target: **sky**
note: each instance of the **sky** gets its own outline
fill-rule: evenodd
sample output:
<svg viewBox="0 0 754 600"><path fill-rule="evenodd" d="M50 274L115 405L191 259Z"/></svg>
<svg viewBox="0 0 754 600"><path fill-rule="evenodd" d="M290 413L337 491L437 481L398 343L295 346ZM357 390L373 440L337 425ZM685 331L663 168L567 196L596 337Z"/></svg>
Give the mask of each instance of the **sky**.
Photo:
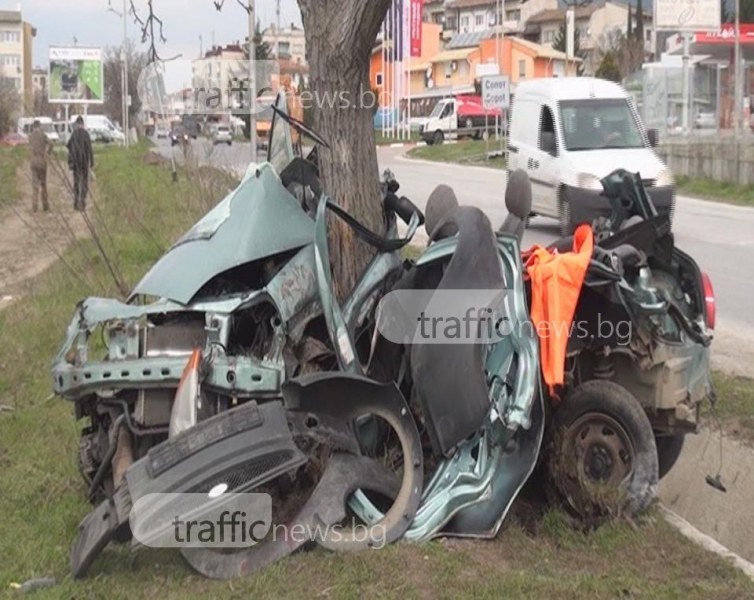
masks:
<svg viewBox="0 0 754 600"><path fill-rule="evenodd" d="M218 45L243 40L248 32L248 23L245 11L237 4L237 0L226 0L222 13L216 10L211 0L153 0L154 11L164 22L164 32L167 42L156 47L161 57L168 57L181 54L183 60L176 61L174 69L166 71L166 85L170 91L190 84L189 60L199 56L201 35L205 51L211 46L213 38ZM19 5L24 19L37 28L37 35L34 41L33 60L35 66L47 68L48 46L73 45L75 36L78 46L120 46L122 38L122 19L108 10L108 0L10 0L0 0L0 10L17 10ZM286 26L293 22L300 26L301 18L296 0L281 0L281 25ZM257 17L263 28L275 20L275 0L256 0ZM129 17L128 36L144 50L138 25ZM138 13L143 14L147 4L147 0L133 0ZM113 7L121 13L123 6L123 0L112 0Z"/></svg>

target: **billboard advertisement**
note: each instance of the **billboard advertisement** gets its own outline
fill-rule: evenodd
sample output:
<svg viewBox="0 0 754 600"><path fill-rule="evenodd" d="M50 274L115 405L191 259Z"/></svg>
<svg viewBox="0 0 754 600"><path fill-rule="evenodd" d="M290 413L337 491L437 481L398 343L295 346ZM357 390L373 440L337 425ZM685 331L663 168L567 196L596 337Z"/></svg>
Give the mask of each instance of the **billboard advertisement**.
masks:
<svg viewBox="0 0 754 600"><path fill-rule="evenodd" d="M104 85L102 52L101 48L69 47L49 47L49 58L48 97L50 103L71 104L101 104L104 100Z"/></svg>
<svg viewBox="0 0 754 600"><path fill-rule="evenodd" d="M654 0L654 28L658 31L719 31L721 22L721 0Z"/></svg>

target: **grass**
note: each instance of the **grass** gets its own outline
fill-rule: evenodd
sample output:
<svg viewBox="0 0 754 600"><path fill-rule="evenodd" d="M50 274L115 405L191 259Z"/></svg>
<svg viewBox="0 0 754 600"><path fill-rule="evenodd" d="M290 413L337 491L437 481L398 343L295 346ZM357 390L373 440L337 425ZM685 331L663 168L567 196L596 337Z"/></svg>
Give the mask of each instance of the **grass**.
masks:
<svg viewBox="0 0 754 600"><path fill-rule="evenodd" d="M15 201L18 193L17 188L17 169L27 155L27 150L25 146L6 147L0 147L0 206Z"/></svg>
<svg viewBox="0 0 754 600"><path fill-rule="evenodd" d="M456 163L468 165L482 166L499 169L504 169L507 161L502 157L496 157L488 159L486 155L487 149L487 142L480 140L465 140L454 144L445 144L413 148L406 154L412 158L442 162ZM490 151L499 150L501 142L490 140L489 145Z"/></svg>
<svg viewBox="0 0 754 600"><path fill-rule="evenodd" d="M718 399L716 407L716 414L720 420L720 424L725 432L749 444L754 446L754 379L744 377L728 375L721 372L713 372L713 381Z"/></svg>
<svg viewBox="0 0 754 600"><path fill-rule="evenodd" d="M711 200L746 206L754 206L754 186L745 186L708 179L696 179L685 176L678 176L676 180L678 191L682 194L707 200Z"/></svg>
<svg viewBox="0 0 754 600"><path fill-rule="evenodd" d="M73 581L68 574L68 552L79 522L90 509L74 462L81 425L73 419L71 404L50 395L49 366L78 300L90 294L114 294L114 284L105 284L107 272L91 241L69 250L64 257L79 276L74 276L60 262L35 280L32 295L0 312L0 403L16 408L0 414L0 598L10 594L9 583L45 576L57 577L58 586L35 593L36 598L154 598L187 600L212 597L245 598L251 597L418 598L491 597L580 599L615 598L742 598L754 595L754 585L725 561L696 547L656 516L647 517L638 527L622 521L586 534L571 528L563 513L521 500L496 539L488 542L438 541L422 545L399 545L355 555L336 555L318 550L289 557L251 578L229 582L210 581L193 574L176 551L142 550L132 554L126 546L109 547L84 581ZM144 158L145 148L101 150L97 157L97 201L116 248L124 277L131 285L212 200L220 197L229 182L210 173L180 174L178 183L172 183L169 170ZM88 286L78 278L101 282L102 286Z"/></svg>

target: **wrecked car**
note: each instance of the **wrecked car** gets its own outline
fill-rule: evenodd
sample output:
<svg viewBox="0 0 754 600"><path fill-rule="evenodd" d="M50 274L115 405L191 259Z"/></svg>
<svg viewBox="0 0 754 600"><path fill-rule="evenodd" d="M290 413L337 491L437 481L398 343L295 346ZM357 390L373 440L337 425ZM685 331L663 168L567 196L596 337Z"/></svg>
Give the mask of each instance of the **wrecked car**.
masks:
<svg viewBox="0 0 754 600"><path fill-rule="evenodd" d="M370 231L328 198L317 176L317 147L304 159L291 129L326 147L320 135L287 114L283 95L276 101L267 163L250 166L242 183L181 238L139 282L125 302L92 297L79 303L52 369L55 393L73 402L76 417L87 422L80 441L79 464L94 510L82 520L71 554L71 573L82 578L109 542L141 543L131 535L131 508L152 494L228 494L260 490L272 497L272 520L313 532L308 538L276 537L229 553L210 548L181 548L182 555L200 574L221 579L251 574L311 542L334 551L354 551L403 540L417 542L439 536L494 537L512 503L538 464L569 458L566 466L553 470L556 487L576 512L593 512L592 484L611 483L626 510L640 511L650 502L659 473L655 432L674 434L694 428L698 404L709 394L708 349L712 325L698 266L672 246L667 218L651 214L651 204L625 173L604 183L615 198L638 194L627 213L621 201L611 222L594 226L595 248L575 317L587 320L606 307L640 325L624 353L621 342L592 335L569 343L564 378L557 403L542 380L539 341L528 312L533 292L520 252L523 224L531 209L531 189L525 175L505 193L510 216L497 232L479 208L459 206L451 190L440 190L429 199L426 216L407 198L397 196L399 185L387 172L382 183L385 236ZM463 343L420 343L416 336L391 335L407 324L401 293L419 292L421 311L442 294L494 291L481 303L500 311L508 325L506 335L490 338L478 334ZM327 234L329 216L341 219L376 252L352 292L341 303L334 298ZM417 261L403 261L400 251L423 224L431 241ZM337 535L316 526L343 524ZM406 223L407 235L398 236L398 218ZM367 533L357 537L354 522Z"/></svg>

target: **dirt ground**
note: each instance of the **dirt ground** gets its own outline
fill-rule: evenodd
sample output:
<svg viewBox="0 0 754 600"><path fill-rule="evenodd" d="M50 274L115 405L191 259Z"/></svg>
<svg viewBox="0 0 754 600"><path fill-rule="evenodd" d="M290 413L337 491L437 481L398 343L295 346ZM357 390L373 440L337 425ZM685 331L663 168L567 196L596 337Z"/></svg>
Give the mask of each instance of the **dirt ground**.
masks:
<svg viewBox="0 0 754 600"><path fill-rule="evenodd" d="M31 172L28 160L24 161L17 170L17 181L18 197L11 204L0 209L0 310L19 297L28 292L27 282L56 262L60 253L76 240L88 236L87 225L80 213L74 211L70 188L71 174L54 156L48 168L47 183L51 212L43 212L40 198L39 213L32 212L32 197ZM68 180L67 184L64 179L64 175Z"/></svg>

